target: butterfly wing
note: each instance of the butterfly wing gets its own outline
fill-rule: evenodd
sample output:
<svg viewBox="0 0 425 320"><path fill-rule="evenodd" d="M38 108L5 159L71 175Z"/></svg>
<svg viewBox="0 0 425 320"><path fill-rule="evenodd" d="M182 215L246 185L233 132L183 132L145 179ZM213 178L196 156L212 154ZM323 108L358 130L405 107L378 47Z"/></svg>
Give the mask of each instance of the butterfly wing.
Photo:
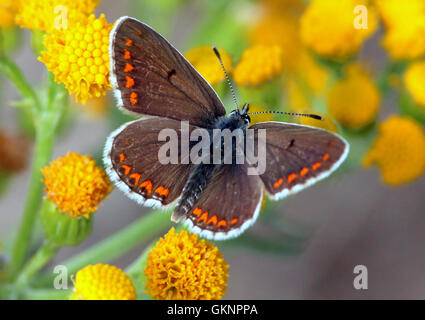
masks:
<svg viewBox="0 0 425 320"><path fill-rule="evenodd" d="M246 165L221 165L215 170L211 179L189 212L185 222L193 232L210 239L221 240L235 237L241 233L247 228L254 223L261 208L263 193L263 186L261 181L258 176L248 175Z"/></svg>
<svg viewBox="0 0 425 320"><path fill-rule="evenodd" d="M263 182L268 195L273 199L278 200L288 195L299 191L326 177L332 172L338 168L340 164L344 161L349 151L349 144L341 137L328 131L318 128L294 124L277 122L262 122L249 127L255 130L255 142L259 136L258 129L266 129L266 171L259 176Z"/></svg>
<svg viewBox="0 0 425 320"><path fill-rule="evenodd" d="M120 108L139 114L165 117L178 120L185 120L197 126L204 127L211 125L214 119L225 114L225 110L219 98L213 89L208 83L180 53L164 38L148 26L137 20L129 17L122 17L115 24L110 37L110 78Z"/></svg>
<svg viewBox="0 0 425 320"><path fill-rule="evenodd" d="M104 162L108 175L125 194L139 203L146 206L155 207L168 206L179 197L193 167L181 154L181 149L178 150L178 164L162 164L159 160L159 149L168 141L158 141L159 134L162 129L170 129L176 131L178 142L181 138L181 125L179 121L162 118L153 118L151 119L137 120L126 124L112 133L107 140L104 151ZM190 131L197 127L189 126Z"/></svg>

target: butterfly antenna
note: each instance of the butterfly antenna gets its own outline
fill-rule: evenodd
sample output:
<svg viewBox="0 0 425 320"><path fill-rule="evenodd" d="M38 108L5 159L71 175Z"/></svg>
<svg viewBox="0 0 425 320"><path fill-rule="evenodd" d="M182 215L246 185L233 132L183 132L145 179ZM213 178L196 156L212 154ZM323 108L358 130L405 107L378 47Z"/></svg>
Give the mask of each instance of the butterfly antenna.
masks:
<svg viewBox="0 0 425 320"><path fill-rule="evenodd" d="M238 105L234 89L231 82L229 77L227 73L220 55L218 50L214 45L212 48L220 63L231 91L232 97L235 104L237 110L239 108Z"/></svg>
<svg viewBox="0 0 425 320"><path fill-rule="evenodd" d="M248 115L262 114L267 113L283 114L292 116L296 116L307 117L312 118L318 120L324 120L324 118L318 115L314 114L295 113L279 111L275 111L271 110L272 111L262 111L260 112L248 113Z"/></svg>

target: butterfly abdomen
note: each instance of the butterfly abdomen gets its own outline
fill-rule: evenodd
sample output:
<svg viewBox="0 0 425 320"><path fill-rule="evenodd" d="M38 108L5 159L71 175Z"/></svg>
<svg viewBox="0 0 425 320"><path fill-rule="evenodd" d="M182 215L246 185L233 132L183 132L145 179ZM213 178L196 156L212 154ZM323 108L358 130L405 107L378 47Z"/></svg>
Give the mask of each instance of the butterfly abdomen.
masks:
<svg viewBox="0 0 425 320"><path fill-rule="evenodd" d="M177 222L189 214L194 205L207 184L211 178L216 167L216 165L212 164L203 164L201 163L195 167L190 175L188 180L184 188L181 196L172 216L172 221Z"/></svg>

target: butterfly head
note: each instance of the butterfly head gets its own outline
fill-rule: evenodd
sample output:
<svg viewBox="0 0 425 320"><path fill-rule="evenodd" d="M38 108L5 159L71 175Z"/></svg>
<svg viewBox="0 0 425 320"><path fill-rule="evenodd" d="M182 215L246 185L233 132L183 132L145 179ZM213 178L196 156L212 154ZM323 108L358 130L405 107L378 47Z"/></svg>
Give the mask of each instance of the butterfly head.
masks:
<svg viewBox="0 0 425 320"><path fill-rule="evenodd" d="M251 119L249 115L248 114L249 108L249 104L244 104L242 108L240 109L233 110L229 115L229 117L232 121L237 123L237 127L244 128L248 127L250 123Z"/></svg>

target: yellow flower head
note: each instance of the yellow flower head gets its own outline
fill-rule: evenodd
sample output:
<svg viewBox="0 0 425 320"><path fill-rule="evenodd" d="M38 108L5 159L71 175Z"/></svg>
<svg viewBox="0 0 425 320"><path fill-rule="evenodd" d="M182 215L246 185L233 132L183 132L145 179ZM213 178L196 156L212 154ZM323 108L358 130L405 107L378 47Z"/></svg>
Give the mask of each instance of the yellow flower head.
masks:
<svg viewBox="0 0 425 320"><path fill-rule="evenodd" d="M219 250L210 242L204 239L199 240L197 235L182 231L176 234L173 227L164 237L160 239L152 249L148 256L147 264L144 273L147 278L146 285L147 291L153 299L162 300L167 300L171 299L180 300L214 300L222 298L226 290L228 275L228 267Z"/></svg>
<svg viewBox="0 0 425 320"><path fill-rule="evenodd" d="M367 167L373 164L379 165L382 179L386 184L395 186L410 182L422 175L425 171L425 136L424 131L420 125L411 118L394 115L379 125L379 134L373 145L363 160L363 165Z"/></svg>
<svg viewBox="0 0 425 320"><path fill-rule="evenodd" d="M278 45L271 46L257 45L245 50L242 55L240 62L236 67L233 74L234 79L237 84L243 86L254 86L259 85L280 75L283 71L282 60L282 50Z"/></svg>
<svg viewBox="0 0 425 320"><path fill-rule="evenodd" d="M282 68L286 71L290 71L296 66L301 49L301 45L299 37L299 21L292 16L284 15L282 11L278 14L274 10L274 13L268 13L254 26L250 33L251 42L255 45L262 45L270 47L279 46L281 50L279 54L281 58L281 62Z"/></svg>
<svg viewBox="0 0 425 320"><path fill-rule="evenodd" d="M16 12L18 8L18 4L17 0L0 0L0 28L9 28L15 25L15 18Z"/></svg>
<svg viewBox="0 0 425 320"><path fill-rule="evenodd" d="M218 59L214 53L211 46L204 45L194 48L188 51L185 55L186 58L197 70L212 86L224 80L225 76L221 67L220 63ZM229 74L232 70L233 64L231 57L225 50L218 48L224 67Z"/></svg>
<svg viewBox="0 0 425 320"><path fill-rule="evenodd" d="M415 62L410 64L406 71L404 75L404 81L407 89L412 96L415 101L421 106L425 108L425 61Z"/></svg>
<svg viewBox="0 0 425 320"><path fill-rule="evenodd" d="M17 24L24 28L51 32L56 29L71 28L75 24L85 20L94 10L98 4L99 0L41 0L26 0L20 7L16 19Z"/></svg>
<svg viewBox="0 0 425 320"><path fill-rule="evenodd" d="M44 42L46 49L39 58L55 76L55 81L59 83L64 83L70 94L76 94L76 100L85 103L88 98L99 97L106 94L106 90L110 89L109 76L109 56L108 52L109 34L112 28L112 24L109 24L103 14L98 19L92 14L88 19L74 24L70 24L68 29L62 29L56 30L46 37Z"/></svg>
<svg viewBox="0 0 425 320"><path fill-rule="evenodd" d="M410 59L417 58L425 54L425 1L421 0L411 0L407 1L391 0L375 0L377 5L378 10L386 28L386 32L383 39L383 45L393 59Z"/></svg>
<svg viewBox="0 0 425 320"><path fill-rule="evenodd" d="M355 7L359 5L368 5L368 0L313 0L305 12L301 19L301 39L305 45L319 55L327 58L344 59L354 54L358 51L365 40L376 30L377 24L376 16L373 10L369 5L367 8L367 28L354 28L355 19L360 13L356 15L354 12ZM359 25L363 25L363 21L359 21Z"/></svg>
<svg viewBox="0 0 425 320"><path fill-rule="evenodd" d="M42 173L44 177L45 190L49 199L55 204L61 212L69 214L72 217L82 216L87 217L92 213L96 211L98 204L112 191L112 186L106 174L95 162L90 156L85 156L75 153L68 153L68 154L51 162L48 166L42 169Z"/></svg>
<svg viewBox="0 0 425 320"><path fill-rule="evenodd" d="M340 123L351 128L357 128L365 126L373 122L379 110L380 100L380 93L376 86L368 74L357 64L352 64L347 67L345 77L334 85L330 90L328 96L328 106L330 114Z"/></svg>
<svg viewBox="0 0 425 320"><path fill-rule="evenodd" d="M136 290L130 278L122 270L117 267L105 264L88 265L77 272L75 279L74 292L71 299L86 300L136 300Z"/></svg>

